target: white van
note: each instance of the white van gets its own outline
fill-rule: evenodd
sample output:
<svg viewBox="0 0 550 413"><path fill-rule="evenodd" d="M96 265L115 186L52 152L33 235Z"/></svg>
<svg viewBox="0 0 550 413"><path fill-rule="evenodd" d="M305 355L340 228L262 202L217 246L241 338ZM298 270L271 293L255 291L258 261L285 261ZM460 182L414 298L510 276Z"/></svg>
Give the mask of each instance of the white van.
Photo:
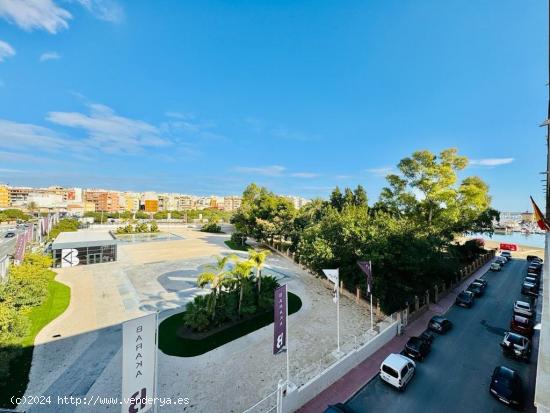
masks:
<svg viewBox="0 0 550 413"><path fill-rule="evenodd" d="M400 390L404 390L409 382L412 378L415 372L416 364L413 360L403 355L394 353L389 355L382 363L380 367L380 375L381 379Z"/></svg>

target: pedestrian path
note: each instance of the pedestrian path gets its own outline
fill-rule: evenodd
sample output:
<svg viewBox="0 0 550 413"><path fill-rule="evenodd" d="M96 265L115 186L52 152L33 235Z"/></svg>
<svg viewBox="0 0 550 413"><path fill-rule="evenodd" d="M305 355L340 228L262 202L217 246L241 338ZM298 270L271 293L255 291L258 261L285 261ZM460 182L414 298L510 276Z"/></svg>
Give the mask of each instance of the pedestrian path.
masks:
<svg viewBox="0 0 550 413"><path fill-rule="evenodd" d="M408 324L402 335L395 337L371 356L358 365L339 380L326 389L298 410L299 413L317 413L322 412L326 409L328 405L345 402L349 399L372 379L376 377L379 371L379 366L389 353L400 353L410 337L419 335L426 330L427 325L430 318L437 314L441 314L447 311L454 303L456 295L461 291L465 289L472 280L480 277L487 272L492 261L490 261L479 269L444 297L437 304L430 304L429 308L419 318Z"/></svg>

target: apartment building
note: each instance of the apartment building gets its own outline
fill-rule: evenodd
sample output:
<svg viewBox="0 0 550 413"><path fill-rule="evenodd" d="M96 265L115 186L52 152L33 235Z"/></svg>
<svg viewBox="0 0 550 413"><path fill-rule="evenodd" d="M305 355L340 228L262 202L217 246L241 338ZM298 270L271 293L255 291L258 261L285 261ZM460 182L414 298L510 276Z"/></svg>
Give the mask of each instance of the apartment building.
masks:
<svg viewBox="0 0 550 413"><path fill-rule="evenodd" d="M226 211L234 211L238 209L241 205L242 201L242 198L238 196L228 196L223 198L223 209Z"/></svg>
<svg viewBox="0 0 550 413"><path fill-rule="evenodd" d="M195 208L195 198L191 196L187 195L179 195L181 196L176 196L176 210L181 211L186 210L190 210Z"/></svg>
<svg viewBox="0 0 550 413"><path fill-rule="evenodd" d="M9 202L10 206L17 207L22 207L26 204L29 193L33 191L33 188L27 187L9 187Z"/></svg>
<svg viewBox="0 0 550 413"><path fill-rule="evenodd" d="M93 203L95 206L95 211L101 212L105 212L114 213L119 211L119 194L113 191L97 190L87 190L85 193L85 201Z"/></svg>
<svg viewBox="0 0 550 413"><path fill-rule="evenodd" d="M0 184L0 208L8 208L10 205L10 196L9 189L7 185Z"/></svg>

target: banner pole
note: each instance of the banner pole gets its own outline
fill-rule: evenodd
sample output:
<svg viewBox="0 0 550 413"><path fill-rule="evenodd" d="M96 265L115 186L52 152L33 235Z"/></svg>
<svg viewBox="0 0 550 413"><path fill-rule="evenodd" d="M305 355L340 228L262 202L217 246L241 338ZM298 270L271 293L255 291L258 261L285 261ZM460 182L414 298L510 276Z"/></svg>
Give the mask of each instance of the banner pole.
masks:
<svg viewBox="0 0 550 413"><path fill-rule="evenodd" d="M154 413L158 412L157 411L157 405L156 401L158 384L158 348L159 342L158 344L159 334L159 312L157 308L156 313L156 318L155 341L155 361L154 380L153 409Z"/></svg>
<svg viewBox="0 0 550 413"><path fill-rule="evenodd" d="M374 327L373 316L373 304L372 291L370 294L370 311L371 325L371 329L372 331Z"/></svg>
<svg viewBox="0 0 550 413"><path fill-rule="evenodd" d="M289 323L288 310L288 288L285 288L286 292L286 321L285 326L286 332L285 330L286 340L286 353L287 373L287 388L290 383L290 379L289 360L289 346L288 327Z"/></svg>
<svg viewBox="0 0 550 413"><path fill-rule="evenodd" d="M336 286L337 288L337 349L338 355L340 352L340 321L339 310L340 302L339 297L340 299L340 295L339 288L340 290L339 283L339 278L338 276L338 281Z"/></svg>

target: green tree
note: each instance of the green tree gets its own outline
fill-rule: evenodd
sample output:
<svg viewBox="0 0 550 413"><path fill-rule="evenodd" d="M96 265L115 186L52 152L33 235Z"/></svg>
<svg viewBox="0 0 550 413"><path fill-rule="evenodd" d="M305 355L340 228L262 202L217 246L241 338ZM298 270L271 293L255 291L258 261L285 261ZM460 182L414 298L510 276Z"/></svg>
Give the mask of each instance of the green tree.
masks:
<svg viewBox="0 0 550 413"><path fill-rule="evenodd" d="M253 249L248 249L249 256L249 260L253 263L256 270L256 277L258 285L258 292L261 293L261 281L262 283L261 271L265 264L267 257L272 253L268 250L259 250L257 251Z"/></svg>
<svg viewBox="0 0 550 413"><path fill-rule="evenodd" d="M237 284L239 289L239 295L238 314L240 318L242 311L242 307L245 289L247 283L250 279L254 265L249 259L245 261L240 261L235 264L231 271L231 275L234 280Z"/></svg>
<svg viewBox="0 0 550 413"><path fill-rule="evenodd" d="M209 310L211 319L215 319L216 304L217 298L223 286L227 285L228 279L231 274L227 267L230 260L237 259L234 254L223 256L215 256L216 264L207 266L207 271L200 274L197 280L198 287L204 288L207 284L210 286L211 292L209 296Z"/></svg>

